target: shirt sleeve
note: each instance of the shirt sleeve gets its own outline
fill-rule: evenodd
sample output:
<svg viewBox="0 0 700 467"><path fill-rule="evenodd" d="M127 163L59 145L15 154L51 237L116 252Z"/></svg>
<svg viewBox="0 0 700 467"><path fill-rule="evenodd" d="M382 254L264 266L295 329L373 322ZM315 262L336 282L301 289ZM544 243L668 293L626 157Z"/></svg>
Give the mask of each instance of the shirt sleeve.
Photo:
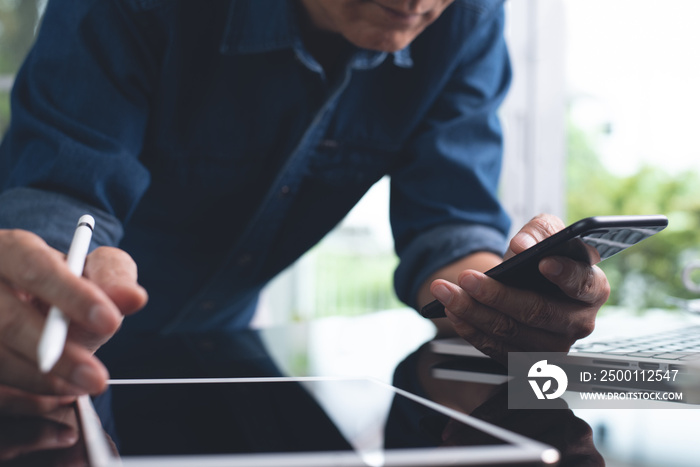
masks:
<svg viewBox="0 0 700 467"><path fill-rule="evenodd" d="M24 228L36 232L54 246L65 245L80 214L88 212L97 218L96 242L115 245L122 235L122 223L127 220L149 184L149 173L139 161L149 110L149 97L156 72L155 61L137 26L126 1L104 0L52 0L48 4L34 45L18 73L11 95L12 121L0 147L0 228Z"/></svg>
<svg viewBox="0 0 700 467"><path fill-rule="evenodd" d="M395 273L395 286L398 298L415 308L419 288L437 269L477 251L487 251L504 254L510 222L497 197L502 158L502 132L497 112L510 84L511 69L503 32L504 9L500 6L484 15L465 38L454 71L406 148L409 163L392 173L391 204L391 222L400 263ZM460 40L453 37L446 40Z"/></svg>

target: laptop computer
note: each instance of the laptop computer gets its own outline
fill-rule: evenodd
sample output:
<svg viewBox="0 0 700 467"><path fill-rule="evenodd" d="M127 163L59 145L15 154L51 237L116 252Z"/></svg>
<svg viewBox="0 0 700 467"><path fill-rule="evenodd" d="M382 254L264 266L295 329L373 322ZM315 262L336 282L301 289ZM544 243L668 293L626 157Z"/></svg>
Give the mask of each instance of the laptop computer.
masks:
<svg viewBox="0 0 700 467"><path fill-rule="evenodd" d="M604 381L591 378L588 382L570 378L568 388L574 391L605 391L614 390L625 391L658 388L658 384L646 384L650 381L639 381L650 376L663 379L665 375L674 376L680 374L688 380L695 380L700 370L700 321L690 320L682 326L667 326L661 331L611 334L605 337L591 337L577 341L561 364L574 373L586 372L605 373L615 372L623 377ZM510 379L507 369L491 359L463 339L457 337L432 340L430 345L433 352L457 357L438 364L432 369L433 376L440 378L494 384L500 384ZM624 318L615 320L618 327L625 322ZM629 318L638 324L644 320L639 318Z"/></svg>
<svg viewBox="0 0 700 467"><path fill-rule="evenodd" d="M246 378L114 380L110 383L108 404L94 404L89 397L79 398L78 407L91 466L142 466L146 467L191 465L206 466L242 465L274 467L354 466L483 465L552 465L560 459L556 449L432 402L376 380L359 378L283 377ZM448 423L453 434L456 422L467 439L480 441L473 445L443 445L444 427ZM414 418L418 423L407 423Z"/></svg>

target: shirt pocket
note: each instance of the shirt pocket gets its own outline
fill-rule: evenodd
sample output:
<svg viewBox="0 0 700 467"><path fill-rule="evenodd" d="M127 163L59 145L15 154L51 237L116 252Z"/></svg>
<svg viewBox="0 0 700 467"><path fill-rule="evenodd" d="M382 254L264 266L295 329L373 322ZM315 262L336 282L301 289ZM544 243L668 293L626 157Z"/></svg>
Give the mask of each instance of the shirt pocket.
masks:
<svg viewBox="0 0 700 467"><path fill-rule="evenodd" d="M393 165L397 162L399 151L397 147L369 143L331 140L322 140L315 149L310 161L308 169L310 178L317 183L321 184L331 191L338 191L361 188L366 189L388 173Z"/></svg>
<svg viewBox="0 0 700 467"><path fill-rule="evenodd" d="M251 180L265 170L264 159L254 153L250 154L238 148L223 150L216 148L194 148L184 151L173 148L152 152L149 164L154 176L175 189L191 193L201 190L205 191L213 195L218 194L229 193L239 187L243 190Z"/></svg>

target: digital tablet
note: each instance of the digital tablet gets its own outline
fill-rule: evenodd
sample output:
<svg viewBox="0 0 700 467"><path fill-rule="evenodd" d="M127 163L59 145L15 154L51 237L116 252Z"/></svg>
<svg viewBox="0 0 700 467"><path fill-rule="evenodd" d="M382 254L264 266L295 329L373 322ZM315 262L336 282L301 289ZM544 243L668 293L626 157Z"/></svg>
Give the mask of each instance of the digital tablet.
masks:
<svg viewBox="0 0 700 467"><path fill-rule="evenodd" d="M275 377L271 378L112 380L108 392L93 402L87 395L79 399L78 408L88 456L92 466L176 466L195 465L199 467L236 465L278 467L350 466L531 465L553 465L559 460L559 453L551 447L442 406L381 382L369 379Z"/></svg>

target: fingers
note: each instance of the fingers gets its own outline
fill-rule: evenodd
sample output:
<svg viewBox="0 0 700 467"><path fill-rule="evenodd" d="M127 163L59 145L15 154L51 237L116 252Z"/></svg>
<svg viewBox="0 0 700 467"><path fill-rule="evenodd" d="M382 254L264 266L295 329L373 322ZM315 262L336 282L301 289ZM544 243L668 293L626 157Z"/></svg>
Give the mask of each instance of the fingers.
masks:
<svg viewBox="0 0 700 467"><path fill-rule="evenodd" d="M597 311L608 298L610 291L610 286L603 272L597 267L562 257L548 257L540 262L538 266L542 275L556 285L564 293L554 296L507 286L484 274L471 269L463 271L455 284L442 280L436 280L431 284L430 291L445 307L447 316L456 332L485 353L503 361L508 351L557 351L566 352L576 340L593 332ZM516 234L510 243L506 258L522 252L564 228L563 222L556 216L542 214L534 218Z"/></svg>
<svg viewBox="0 0 700 467"><path fill-rule="evenodd" d="M436 280L431 285L431 290L436 297L445 307L445 313L458 335L465 339L484 353L505 364L505 355L511 351L523 351L517 346L511 340L495 338L494 330L480 324L478 319L473 319L480 311L483 306L475 300L464 290L457 285L441 280Z"/></svg>
<svg viewBox="0 0 700 467"><path fill-rule="evenodd" d="M99 286L84 278L74 276L68 269L63 255L49 247L36 235L22 231L0 231L0 252L2 256L0 263L0 383L40 394L72 395L101 392L105 387L108 376L106 368L91 354L95 347L88 348L87 342L103 342L117 330L123 314ZM50 374L43 374L38 370L37 349L48 304L55 304L71 320L70 333L61 357ZM90 340L75 338L83 335L90 336Z"/></svg>
<svg viewBox="0 0 700 467"><path fill-rule="evenodd" d="M609 295L609 286L603 273L596 267L591 267L563 258L555 258L542 266L544 274L559 285L571 298L555 298L506 286L483 274L472 270L465 271L458 277L458 284L452 284L446 281L438 280L431 285L431 291L445 306L447 316L457 333L488 355L503 361L507 352L516 351L555 351L566 352L576 340L590 334L594 329L596 312Z"/></svg>
<svg viewBox="0 0 700 467"><path fill-rule="evenodd" d="M565 226L561 219L556 216L549 214L540 214L531 220L511 239L508 250L504 258L507 259L533 246L546 238L563 229Z"/></svg>
<svg viewBox="0 0 700 467"><path fill-rule="evenodd" d="M102 364L93 356L91 352L75 342L67 341L62 355L50 374L45 374L38 371L37 348L43 324L43 317L36 309L25 304L16 304L17 312L8 320L9 313L0 313L0 381L5 384L39 394L74 395L88 393L95 394L101 392L105 389L108 373Z"/></svg>
<svg viewBox="0 0 700 467"><path fill-rule="evenodd" d="M470 283L469 278L460 282L461 287L453 286L453 298L450 305L446 306L446 314L452 323L457 333L485 353L502 361L507 352L528 351L568 351L573 340L567 333L573 325L562 323L558 317L546 313L538 315L538 319L523 320L523 316L527 316L527 312L521 309L528 301L521 296L509 297L508 291L491 291L479 284ZM497 288L510 289L487 277L487 281L495 282ZM540 302L528 305L534 308L541 306Z"/></svg>
<svg viewBox="0 0 700 467"><path fill-rule="evenodd" d="M6 415L25 416L40 416L55 411L60 408L70 406L75 400L76 396L49 396L39 395L20 390L16 388L4 385L0 385L0 414Z"/></svg>
<svg viewBox="0 0 700 467"><path fill-rule="evenodd" d="M0 463L7 462L12 465L49 465L46 458L41 461L32 455L39 454L73 447L79 440L78 422L74 409L70 407L60 407L46 417L0 417ZM51 465L59 465L54 460Z"/></svg>
<svg viewBox="0 0 700 467"><path fill-rule="evenodd" d="M603 271L596 266L590 266L565 257L549 257L542 260L539 265L540 272L549 280L554 283L568 296L575 300L595 306L600 306L607 301L610 294L610 285Z"/></svg>
<svg viewBox="0 0 700 467"><path fill-rule="evenodd" d="M37 353L38 344L43 327L43 316L35 307L15 296L7 285L0 283L0 301L2 308L0 315L0 368L9 370L2 372L2 382L18 387L28 389L33 386L37 392L64 394L97 393L104 388L107 373L103 366L85 349L73 342L67 342L62 356L55 368L52 376L42 374L38 372Z"/></svg>
<svg viewBox="0 0 700 467"><path fill-rule="evenodd" d="M55 305L72 321L91 332L99 334L114 334L121 321L121 313L104 292L84 278L77 277L70 272L62 255L48 246L42 239L32 233L16 230L3 232L0 236L0 249L3 259L0 263L0 276L5 282L45 303Z"/></svg>
<svg viewBox="0 0 700 467"><path fill-rule="evenodd" d="M550 297L537 293L505 286L497 281L481 273L474 271L463 271L458 280L461 289L481 305L482 309L477 310L476 317L471 319L478 319L484 316L483 322L487 322L489 314L483 308L495 310L519 324L556 334L562 334L579 338L592 333L597 306L584 302ZM500 324L502 328L515 327L515 325ZM501 332L505 338L511 337L505 332ZM573 265L577 267L581 264L572 261ZM501 322L492 318L495 325ZM589 270L594 268L584 266ZM595 294L592 290L588 294Z"/></svg>
<svg viewBox="0 0 700 467"><path fill-rule="evenodd" d="M64 395L98 394L106 389L106 382L109 376L106 369L90 352L71 342L67 342L62 356L50 373L42 373L38 371L38 365L35 358L30 360L4 347L0 351L0 368L11 370L2 374L2 383L37 394L65 396Z"/></svg>
<svg viewBox="0 0 700 467"><path fill-rule="evenodd" d="M116 305L124 315L132 314L145 306L148 299L148 295L144 288L137 283L137 266L131 257L124 251L117 248L107 247L99 247L89 255L85 266L84 275L101 288Z"/></svg>

